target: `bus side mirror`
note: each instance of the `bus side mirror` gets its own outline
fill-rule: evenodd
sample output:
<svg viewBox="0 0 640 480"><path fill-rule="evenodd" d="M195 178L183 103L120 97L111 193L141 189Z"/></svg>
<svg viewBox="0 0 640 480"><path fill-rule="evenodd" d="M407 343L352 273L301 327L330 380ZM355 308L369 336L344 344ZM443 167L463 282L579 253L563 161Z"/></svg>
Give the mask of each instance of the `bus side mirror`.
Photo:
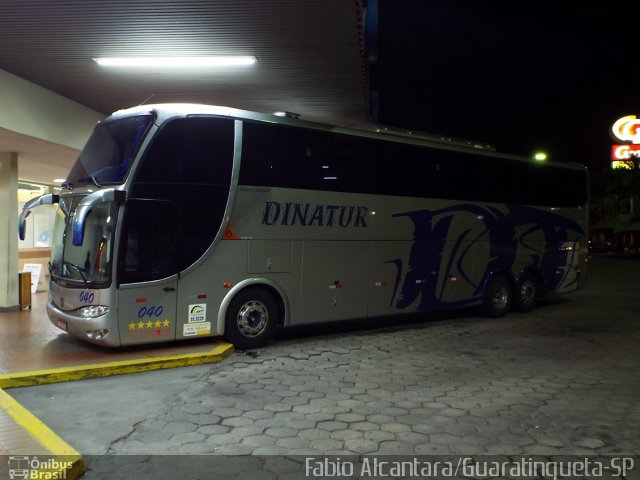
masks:
<svg viewBox="0 0 640 480"><path fill-rule="evenodd" d="M72 226L72 242L74 246L81 246L83 242L84 237L85 223L86 218L90 212L92 205L84 205L80 204L77 208L73 217Z"/></svg>
<svg viewBox="0 0 640 480"><path fill-rule="evenodd" d="M20 241L25 239L26 222L26 218L30 215L31 211L30 209L26 211L23 207L23 209L19 216L18 225L18 233Z"/></svg>
<svg viewBox="0 0 640 480"><path fill-rule="evenodd" d="M95 192L85 197L79 204L73 216L72 225L72 242L74 246L81 246L84 238L85 224L86 219L95 204L111 202L123 202L127 194L123 191L110 188L111 189L102 190Z"/></svg>
<svg viewBox="0 0 640 480"><path fill-rule="evenodd" d="M24 206L19 216L18 223L18 234L21 241L25 239L26 222L26 218L31 214L31 209L41 205L50 204L54 204L59 202L59 195L55 194L46 194L35 198L27 202Z"/></svg>

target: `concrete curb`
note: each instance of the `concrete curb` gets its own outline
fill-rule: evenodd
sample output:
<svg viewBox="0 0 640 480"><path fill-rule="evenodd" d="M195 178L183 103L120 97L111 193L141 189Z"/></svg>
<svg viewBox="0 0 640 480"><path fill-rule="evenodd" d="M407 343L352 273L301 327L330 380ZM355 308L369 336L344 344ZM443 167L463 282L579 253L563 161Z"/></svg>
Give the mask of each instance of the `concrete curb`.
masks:
<svg viewBox="0 0 640 480"><path fill-rule="evenodd" d="M23 407L8 394L0 388L0 408L11 417L11 419L47 450L51 456L45 469L39 469L40 473L45 475L41 478L65 478L69 480L74 480L80 477L85 471L84 460L80 454L36 417Z"/></svg>
<svg viewBox="0 0 640 480"><path fill-rule="evenodd" d="M44 471L40 469L45 478L65 478L69 480L77 480L85 471L84 460L79 453L9 395L1 389L31 386L148 371L220 362L233 353L233 344L221 343L208 352L192 353L85 365L45 370L39 370L0 375L0 410L4 411L24 432L42 446L50 455Z"/></svg>
<svg viewBox="0 0 640 480"><path fill-rule="evenodd" d="M13 388L55 383L133 373L219 362L233 353L233 345L226 343L221 343L208 352L193 353L102 363L52 369L22 372L0 375L0 388Z"/></svg>

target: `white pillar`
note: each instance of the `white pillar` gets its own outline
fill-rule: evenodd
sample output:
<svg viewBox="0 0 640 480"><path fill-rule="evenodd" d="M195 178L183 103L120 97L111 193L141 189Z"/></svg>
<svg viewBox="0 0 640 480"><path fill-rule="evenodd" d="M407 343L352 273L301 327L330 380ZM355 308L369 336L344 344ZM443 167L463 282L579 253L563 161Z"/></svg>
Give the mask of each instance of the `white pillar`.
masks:
<svg viewBox="0 0 640 480"><path fill-rule="evenodd" d="M17 231L18 213L17 190L18 178L17 169L18 154L14 152L0 152L0 311L17 309L19 305L18 290L18 240Z"/></svg>

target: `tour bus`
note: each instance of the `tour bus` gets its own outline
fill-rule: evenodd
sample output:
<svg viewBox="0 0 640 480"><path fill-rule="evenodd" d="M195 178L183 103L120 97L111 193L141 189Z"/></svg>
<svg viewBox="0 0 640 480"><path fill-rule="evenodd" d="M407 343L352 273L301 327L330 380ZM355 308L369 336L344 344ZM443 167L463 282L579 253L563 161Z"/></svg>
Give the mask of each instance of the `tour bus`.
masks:
<svg viewBox="0 0 640 480"><path fill-rule="evenodd" d="M116 112L98 124L62 186L61 193L42 196L27 203L19 217L19 234L23 237L26 217L36 205L56 203L47 312L53 324L75 336L108 347L223 335L240 350L266 345L277 327L377 317L478 305L490 316L504 316L509 310L530 311L542 296L580 290L586 283L588 174L582 165L542 162L499 153L485 146L388 128L355 129L312 123L288 116L268 115L215 106L167 104L136 107Z"/></svg>

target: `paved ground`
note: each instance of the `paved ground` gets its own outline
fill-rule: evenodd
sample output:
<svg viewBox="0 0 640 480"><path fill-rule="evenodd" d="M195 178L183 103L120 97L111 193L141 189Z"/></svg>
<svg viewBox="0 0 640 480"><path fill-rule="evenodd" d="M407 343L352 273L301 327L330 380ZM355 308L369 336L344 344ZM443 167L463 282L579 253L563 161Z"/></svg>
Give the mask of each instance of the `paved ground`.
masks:
<svg viewBox="0 0 640 480"><path fill-rule="evenodd" d="M405 454L596 455L621 454L640 455L640 269L640 262L599 256L591 261L590 286L575 295L546 302L530 314L513 314L501 319L480 318L470 311L433 315L417 323L345 326L290 332L259 352L238 352L220 364L12 390L8 392L83 454L301 454Z"/></svg>

